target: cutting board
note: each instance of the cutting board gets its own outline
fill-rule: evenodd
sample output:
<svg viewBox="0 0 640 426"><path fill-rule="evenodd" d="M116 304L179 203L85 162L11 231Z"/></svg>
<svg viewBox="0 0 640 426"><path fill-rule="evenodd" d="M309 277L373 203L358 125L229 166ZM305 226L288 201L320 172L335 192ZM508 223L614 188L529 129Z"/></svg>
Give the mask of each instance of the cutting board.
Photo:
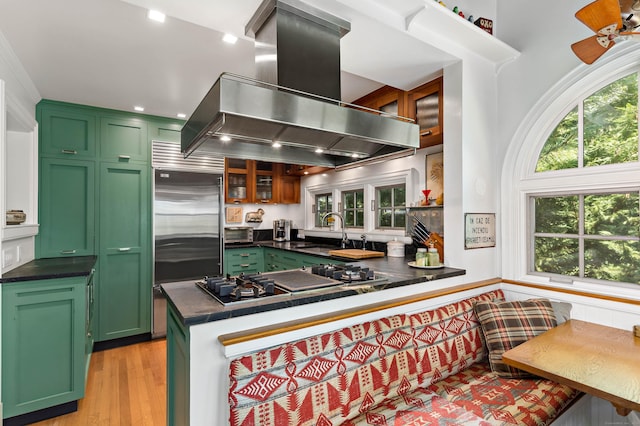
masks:
<svg viewBox="0 0 640 426"><path fill-rule="evenodd" d="M370 250L354 249L340 249L338 250L330 250L328 255L334 256L352 259L361 259L379 257L383 257L385 256L384 252L374 251Z"/></svg>

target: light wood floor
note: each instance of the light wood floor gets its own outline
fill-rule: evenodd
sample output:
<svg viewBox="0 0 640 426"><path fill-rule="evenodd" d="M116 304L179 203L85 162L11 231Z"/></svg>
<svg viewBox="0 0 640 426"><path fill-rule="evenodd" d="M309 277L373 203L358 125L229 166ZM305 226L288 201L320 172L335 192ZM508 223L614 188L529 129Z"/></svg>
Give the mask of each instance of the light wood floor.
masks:
<svg viewBox="0 0 640 426"><path fill-rule="evenodd" d="M162 426L166 424L166 339L160 339L119 348L93 353L90 366L86 394L79 402L78 411L33 424L39 426L78 426L101 425L115 426L120 425L143 425Z"/></svg>

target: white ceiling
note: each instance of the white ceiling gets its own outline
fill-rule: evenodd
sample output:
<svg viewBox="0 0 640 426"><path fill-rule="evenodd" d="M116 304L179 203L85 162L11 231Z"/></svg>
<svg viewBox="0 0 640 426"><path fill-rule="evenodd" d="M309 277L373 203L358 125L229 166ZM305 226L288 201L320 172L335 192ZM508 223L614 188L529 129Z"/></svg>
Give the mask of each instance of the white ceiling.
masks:
<svg viewBox="0 0 640 426"><path fill-rule="evenodd" d="M134 105L145 106L145 113L174 118L178 112L190 115L221 73L230 72L250 77L255 76L253 40L244 36L244 27L262 0L0 0L0 30L11 46L43 98L123 110L132 110ZM409 89L427 80L455 58L407 34L402 29L406 17L424 6L425 0L303 0L308 3L350 22L352 29L341 41L342 79L342 100L351 101L384 84ZM146 19L146 7L152 7L167 13L167 20L163 25ZM228 45L220 40L225 31L241 37L235 45Z"/></svg>

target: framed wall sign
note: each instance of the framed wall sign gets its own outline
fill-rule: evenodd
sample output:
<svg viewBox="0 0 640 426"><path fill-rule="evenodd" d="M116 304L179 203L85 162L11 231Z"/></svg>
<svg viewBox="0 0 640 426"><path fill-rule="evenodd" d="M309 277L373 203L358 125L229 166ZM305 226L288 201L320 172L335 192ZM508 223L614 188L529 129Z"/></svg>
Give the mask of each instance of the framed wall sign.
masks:
<svg viewBox="0 0 640 426"><path fill-rule="evenodd" d="M491 247L495 247L496 243L495 220L495 213L465 213L465 249L471 249Z"/></svg>

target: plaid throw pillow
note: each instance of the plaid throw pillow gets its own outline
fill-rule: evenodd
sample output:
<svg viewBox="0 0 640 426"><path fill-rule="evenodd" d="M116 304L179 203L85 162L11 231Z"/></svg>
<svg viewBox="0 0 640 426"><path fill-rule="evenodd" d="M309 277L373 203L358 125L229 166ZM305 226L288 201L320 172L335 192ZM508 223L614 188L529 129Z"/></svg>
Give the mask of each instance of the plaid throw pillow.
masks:
<svg viewBox="0 0 640 426"><path fill-rule="evenodd" d="M550 302L545 299L533 299L524 301L503 302L480 301L475 304L474 309L481 326L489 354L489 360L492 371L502 377L520 378L525 377L531 377L531 374L507 365L502 360L502 353L532 338L557 325L554 312Z"/></svg>

